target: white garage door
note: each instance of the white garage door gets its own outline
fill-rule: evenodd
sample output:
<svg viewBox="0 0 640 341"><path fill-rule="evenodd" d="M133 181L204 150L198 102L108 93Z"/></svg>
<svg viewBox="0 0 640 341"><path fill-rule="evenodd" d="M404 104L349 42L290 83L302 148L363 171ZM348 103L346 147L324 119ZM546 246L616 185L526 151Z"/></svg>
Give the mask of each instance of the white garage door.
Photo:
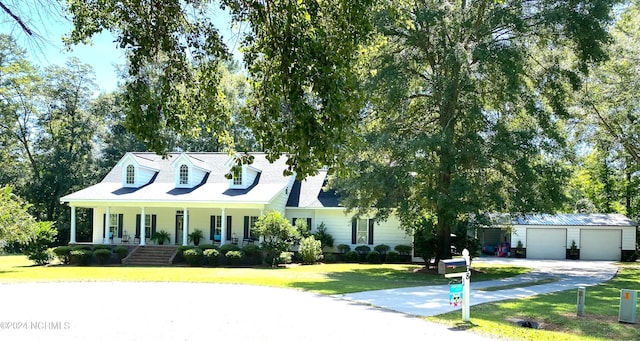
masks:
<svg viewBox="0 0 640 341"><path fill-rule="evenodd" d="M622 236L622 230L590 230L582 229L580 232L580 260L620 260L621 256Z"/></svg>
<svg viewBox="0 0 640 341"><path fill-rule="evenodd" d="M566 229L552 229L532 228L528 228L526 234L527 234L526 257L534 259L566 259Z"/></svg>

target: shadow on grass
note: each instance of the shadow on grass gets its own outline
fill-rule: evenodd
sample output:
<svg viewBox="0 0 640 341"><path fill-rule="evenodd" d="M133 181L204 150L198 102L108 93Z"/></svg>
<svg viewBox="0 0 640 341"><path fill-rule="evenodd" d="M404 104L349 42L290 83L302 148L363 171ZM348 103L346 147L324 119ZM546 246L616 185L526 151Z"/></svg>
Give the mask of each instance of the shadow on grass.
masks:
<svg viewBox="0 0 640 341"><path fill-rule="evenodd" d="M418 271L395 269L382 267L366 269L359 269L347 271L333 272L324 273L325 281L293 281L289 286L295 288L326 294L341 294L375 290L434 285L443 285L448 284L450 280L441 275L430 273L425 273Z"/></svg>

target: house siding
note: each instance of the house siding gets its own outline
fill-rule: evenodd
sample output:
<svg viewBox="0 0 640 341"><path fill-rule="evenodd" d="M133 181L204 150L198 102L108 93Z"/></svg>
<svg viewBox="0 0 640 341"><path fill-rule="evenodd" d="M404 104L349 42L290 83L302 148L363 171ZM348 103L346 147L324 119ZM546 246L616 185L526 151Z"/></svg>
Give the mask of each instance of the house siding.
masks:
<svg viewBox="0 0 640 341"><path fill-rule="evenodd" d="M339 209L319 209L315 211L315 215L310 215L314 210L289 210L290 214L289 218L304 218L311 217L313 220L312 224L316 227L322 223L325 224L328 233L332 235L334 239L334 247L340 244L350 245L353 250L357 244L352 244L352 216L345 214L345 210L341 208ZM386 221L382 222L376 222L373 228L374 232L374 237L372 246L383 244L389 245L392 251L396 245L412 245L412 238L399 228L400 224L396 217L392 216Z"/></svg>
<svg viewBox="0 0 640 341"><path fill-rule="evenodd" d="M270 204L266 206L265 211L278 211L284 215L285 215L285 208L288 197L287 191L283 191L275 197Z"/></svg>

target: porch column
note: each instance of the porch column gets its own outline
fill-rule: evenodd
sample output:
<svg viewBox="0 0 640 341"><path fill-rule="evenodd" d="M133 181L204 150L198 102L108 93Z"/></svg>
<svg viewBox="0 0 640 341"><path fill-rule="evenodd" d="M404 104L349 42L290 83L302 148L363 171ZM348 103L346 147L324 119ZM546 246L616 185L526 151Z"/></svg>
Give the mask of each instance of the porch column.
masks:
<svg viewBox="0 0 640 341"><path fill-rule="evenodd" d="M110 207L107 207L106 210L104 226L104 244L109 244L110 240L109 238L110 226Z"/></svg>
<svg viewBox="0 0 640 341"><path fill-rule="evenodd" d="M145 246L146 244L146 223L145 206L141 208L140 228L140 246Z"/></svg>
<svg viewBox="0 0 640 341"><path fill-rule="evenodd" d="M181 244L185 246L188 245L188 210L185 206L184 210L183 223L183 244Z"/></svg>
<svg viewBox="0 0 640 341"><path fill-rule="evenodd" d="M261 234L258 238L259 243L262 244L264 242L264 238ZM264 208L260 210L260 217L264 215Z"/></svg>
<svg viewBox="0 0 640 341"><path fill-rule="evenodd" d="M70 231L70 244L75 244L76 242L76 208L75 206L71 206L71 212Z"/></svg>
<svg viewBox="0 0 640 341"><path fill-rule="evenodd" d="M221 211L221 233L220 244L222 245L226 243L226 217L225 208L222 208Z"/></svg>

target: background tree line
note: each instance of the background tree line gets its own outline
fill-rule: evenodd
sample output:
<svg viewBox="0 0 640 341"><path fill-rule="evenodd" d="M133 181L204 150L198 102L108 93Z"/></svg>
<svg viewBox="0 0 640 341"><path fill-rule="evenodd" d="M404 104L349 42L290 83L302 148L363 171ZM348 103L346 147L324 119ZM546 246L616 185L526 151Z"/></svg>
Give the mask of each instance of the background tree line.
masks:
<svg viewBox="0 0 640 341"><path fill-rule="evenodd" d="M112 3L68 0L66 9L76 28L64 39L70 44L81 42L104 30L112 32L127 56L121 92L93 97L92 73L73 59L65 66L39 70L24 59L24 52L7 36L2 63L2 118L3 160L7 166L0 176L30 202L37 217L57 221L60 229L68 225L58 198L99 178L127 151L149 149L162 154L173 150L212 151L228 149L265 151L272 159L286 153L289 159L287 172L303 178L324 165L332 166L334 181L347 206L360 214L373 214L384 220L392 211L399 215L404 228L417 235L437 258L449 256L449 235L496 211L517 214L533 212L621 212L637 220L639 143L638 138L638 1L593 0L577 1L534 0L436 1L233 1L123 1L117 6ZM207 9L219 5L246 27L243 37L244 73L239 73Z"/></svg>

